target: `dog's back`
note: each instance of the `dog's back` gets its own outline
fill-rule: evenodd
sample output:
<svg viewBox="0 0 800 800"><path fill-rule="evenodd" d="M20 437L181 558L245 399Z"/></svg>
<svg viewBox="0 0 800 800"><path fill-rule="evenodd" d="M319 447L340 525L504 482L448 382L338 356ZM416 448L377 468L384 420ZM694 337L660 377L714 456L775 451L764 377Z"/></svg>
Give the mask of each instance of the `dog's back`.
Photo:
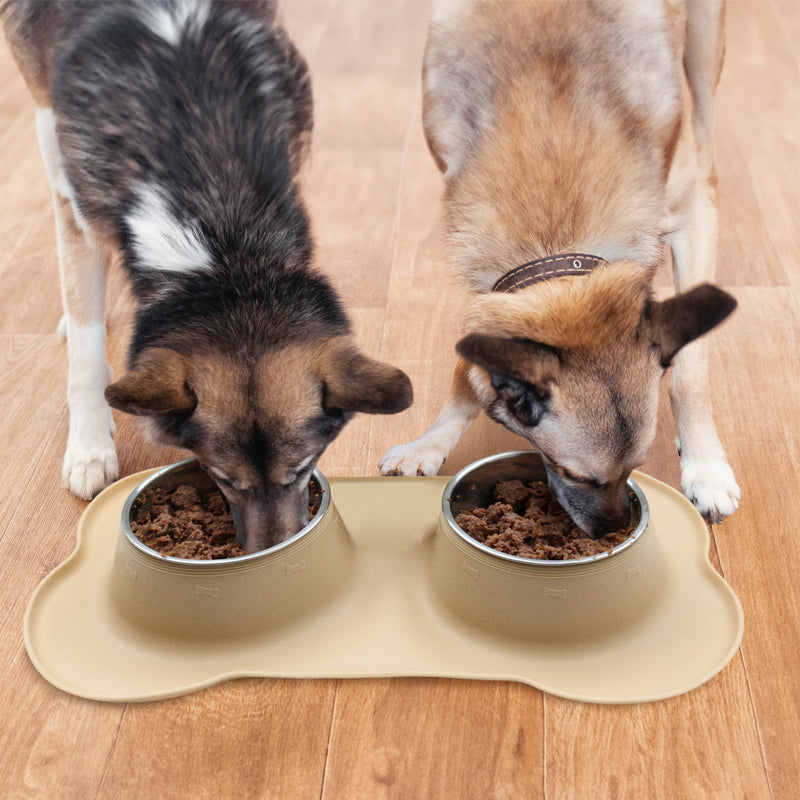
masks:
<svg viewBox="0 0 800 800"><path fill-rule="evenodd" d="M196 3L12 3L5 28L31 89L42 106L51 106L58 123L60 152L80 213L90 225L122 245L130 268L148 267L146 235L136 233L150 223L143 216L161 211L209 231L205 238L237 238L240 244L273 221L288 229L303 228L296 197L283 197L293 191L293 177L305 153L312 124L310 84L306 66L275 21L274 3Z"/></svg>
<svg viewBox="0 0 800 800"><path fill-rule="evenodd" d="M659 1L639 0L604 3L471 1L439 3L432 19L425 65L425 130L431 148L447 178L447 213L452 234L460 249L457 269L475 288L487 290L506 269L538 257L560 252L603 253L610 260L627 258L655 267L663 252L658 237L664 206L664 184L681 122L680 42L675 35L677 11Z"/></svg>

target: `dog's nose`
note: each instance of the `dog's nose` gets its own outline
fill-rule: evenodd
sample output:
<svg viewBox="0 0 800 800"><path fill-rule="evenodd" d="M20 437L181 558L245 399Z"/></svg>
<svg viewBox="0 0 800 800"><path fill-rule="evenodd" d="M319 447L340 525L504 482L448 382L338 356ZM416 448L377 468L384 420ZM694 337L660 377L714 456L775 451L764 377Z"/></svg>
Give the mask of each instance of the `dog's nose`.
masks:
<svg viewBox="0 0 800 800"><path fill-rule="evenodd" d="M596 520L596 523L591 533L592 538L599 539L608 534L626 528L630 522L630 508L628 505L625 510L611 517L602 517Z"/></svg>
<svg viewBox="0 0 800 800"><path fill-rule="evenodd" d="M605 508L601 514L596 517L591 534L592 538L598 539L610 533L626 528L630 523L631 516L630 501L627 492L627 486L625 485L622 491L614 499L613 508Z"/></svg>

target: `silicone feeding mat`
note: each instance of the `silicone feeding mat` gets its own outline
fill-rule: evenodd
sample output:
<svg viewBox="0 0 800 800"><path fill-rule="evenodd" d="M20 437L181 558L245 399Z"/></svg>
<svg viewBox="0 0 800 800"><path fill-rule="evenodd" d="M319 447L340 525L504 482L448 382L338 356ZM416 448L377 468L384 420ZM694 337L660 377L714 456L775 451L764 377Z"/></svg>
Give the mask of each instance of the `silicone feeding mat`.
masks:
<svg viewBox="0 0 800 800"><path fill-rule="evenodd" d="M245 636L214 639L168 636L135 626L118 615L109 599L109 581L124 501L153 470L124 478L107 489L88 506L80 520L76 550L37 587L25 615L24 637L30 659L44 678L64 692L90 699L108 701L147 701L182 695L228 679L248 676L298 678L420 676L519 681L561 697L595 703L631 703L658 700L687 692L714 677L734 656L743 634L743 613L737 597L708 561L709 533L701 517L680 493L641 472L631 476L645 492L667 571L665 595L644 619L619 632L587 641L541 641L496 635L463 625L440 606L427 583L427 562L448 478L329 478L331 495L355 546L355 563L351 582L322 610L297 623Z"/></svg>

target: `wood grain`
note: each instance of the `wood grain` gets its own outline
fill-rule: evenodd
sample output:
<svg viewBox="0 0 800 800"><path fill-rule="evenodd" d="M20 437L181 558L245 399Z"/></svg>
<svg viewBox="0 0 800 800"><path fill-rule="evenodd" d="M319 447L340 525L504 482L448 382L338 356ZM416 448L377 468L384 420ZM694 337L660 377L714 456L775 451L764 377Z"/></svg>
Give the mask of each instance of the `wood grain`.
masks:
<svg viewBox="0 0 800 800"><path fill-rule="evenodd" d="M427 679L401 679L389 681L352 681L339 685L323 798L369 798L373 800L418 797L434 800L450 798L477 798L494 799L537 796L542 787L543 725L541 694L512 683L457 682Z"/></svg>
<svg viewBox="0 0 800 800"><path fill-rule="evenodd" d="M800 558L798 548L800 433L800 180L800 4L795 0L730 0L727 59L718 96L717 137L721 224L719 281L740 300L737 314L709 339L715 416L743 492L740 511L712 531L711 558L742 601L747 625L741 649L721 674L690 694L653 704L605 707L561 700L519 684L415 678L376 680L235 680L175 700L129 705L81 701L52 687L36 673L23 648L22 629L24 611L37 584L71 553L83 504L60 487L60 464L67 436L65 347L55 332L61 312L50 196L35 139L32 104L4 46L0 50L0 591L0 797L51 800L170 798L380 799L693 798L716 800L792 800L800 787ZM284 4L285 21L313 69L316 114L313 157L304 179L320 265L344 295L358 340L367 351L405 368L414 381L416 404L393 418L357 417L324 455L323 468L330 475L376 475L378 459L389 446L422 432L448 395L463 296L448 274L440 220L441 181L421 131L420 67L430 0L293 0ZM169 462L183 455L146 441L135 419L117 414L120 465L124 474ZM484 417L467 432L444 466L448 474L482 455L520 446L519 440ZM120 270L112 270L108 324L110 361L117 372L123 369L132 307ZM643 469L676 487L679 473L665 381L655 443ZM658 276L659 291L669 289L667 273Z"/></svg>
<svg viewBox="0 0 800 800"><path fill-rule="evenodd" d="M303 681L234 680L212 691L163 703L132 705L126 708L122 724L97 797L101 800L132 796L136 787L151 786L160 799L237 797L270 800L297 797L320 797L335 689L335 681ZM146 784L138 772L146 768Z"/></svg>

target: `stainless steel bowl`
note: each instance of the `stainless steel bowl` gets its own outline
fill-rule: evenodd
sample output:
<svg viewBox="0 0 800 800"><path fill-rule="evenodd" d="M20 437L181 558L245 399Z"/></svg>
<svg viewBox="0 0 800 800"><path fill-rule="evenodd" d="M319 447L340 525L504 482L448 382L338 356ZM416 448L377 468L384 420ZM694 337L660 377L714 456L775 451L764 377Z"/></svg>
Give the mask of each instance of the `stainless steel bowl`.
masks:
<svg viewBox="0 0 800 800"><path fill-rule="evenodd" d="M488 632L533 638L555 638L574 641L616 630L643 618L663 594L665 574L645 494L632 478L627 482L632 494L632 512L636 526L631 536L611 551L578 559L553 561L530 559L500 552L473 539L454 521L457 515L494 502L493 489L499 481L517 478L526 483L548 479L540 455L534 451L517 451L492 456L473 463L454 476L444 490L439 524L432 551L431 578L437 598L457 617Z"/></svg>
<svg viewBox="0 0 800 800"><path fill-rule="evenodd" d="M196 458L192 457L159 470L139 485L127 498L122 511L122 531L134 546L149 554L155 553L160 560L201 565L219 564L222 560L188 559L164 555L144 544L135 534L131 527L131 523L137 513L148 504L143 497L149 491L156 488L171 490L183 484L192 485L201 496L218 490L216 484L200 466ZM328 482L319 470L315 468L311 480L320 496L320 506L314 517L299 531L291 537L268 549L251 554L225 559L225 562L238 562L260 558L267 552L274 554L284 548L291 547L292 543L307 534L327 512L330 504L330 490Z"/></svg>
<svg viewBox="0 0 800 800"><path fill-rule="evenodd" d="M164 556L143 544L130 529L131 515L146 491L155 487L172 488L182 483L191 484L203 493L215 486L192 457L160 470L138 485L124 504L109 588L114 607L127 621L143 630L180 636L212 638L251 634L292 624L299 618L322 608L329 599L346 585L353 563L353 545L332 500L328 481L318 469L312 477L321 490L320 508L308 524L295 535L273 547L256 553L227 559L211 560L186 559Z"/></svg>
<svg viewBox="0 0 800 800"><path fill-rule="evenodd" d="M578 559L560 560L538 560L500 552L470 537L456 522L456 517L462 513L471 513L475 508L486 507L495 502L494 489L499 482L518 479L527 484L536 481L547 482L547 473L540 455L534 451L518 451L488 457L469 465L455 476L447 486L442 506L445 517L455 532L470 544L493 556L513 562L528 564L541 564L553 568L603 560L613 556L632 546L643 533L649 520L649 509L646 497L639 486L632 480L628 480L628 488L631 494L631 522L635 527L631 535L612 550Z"/></svg>

